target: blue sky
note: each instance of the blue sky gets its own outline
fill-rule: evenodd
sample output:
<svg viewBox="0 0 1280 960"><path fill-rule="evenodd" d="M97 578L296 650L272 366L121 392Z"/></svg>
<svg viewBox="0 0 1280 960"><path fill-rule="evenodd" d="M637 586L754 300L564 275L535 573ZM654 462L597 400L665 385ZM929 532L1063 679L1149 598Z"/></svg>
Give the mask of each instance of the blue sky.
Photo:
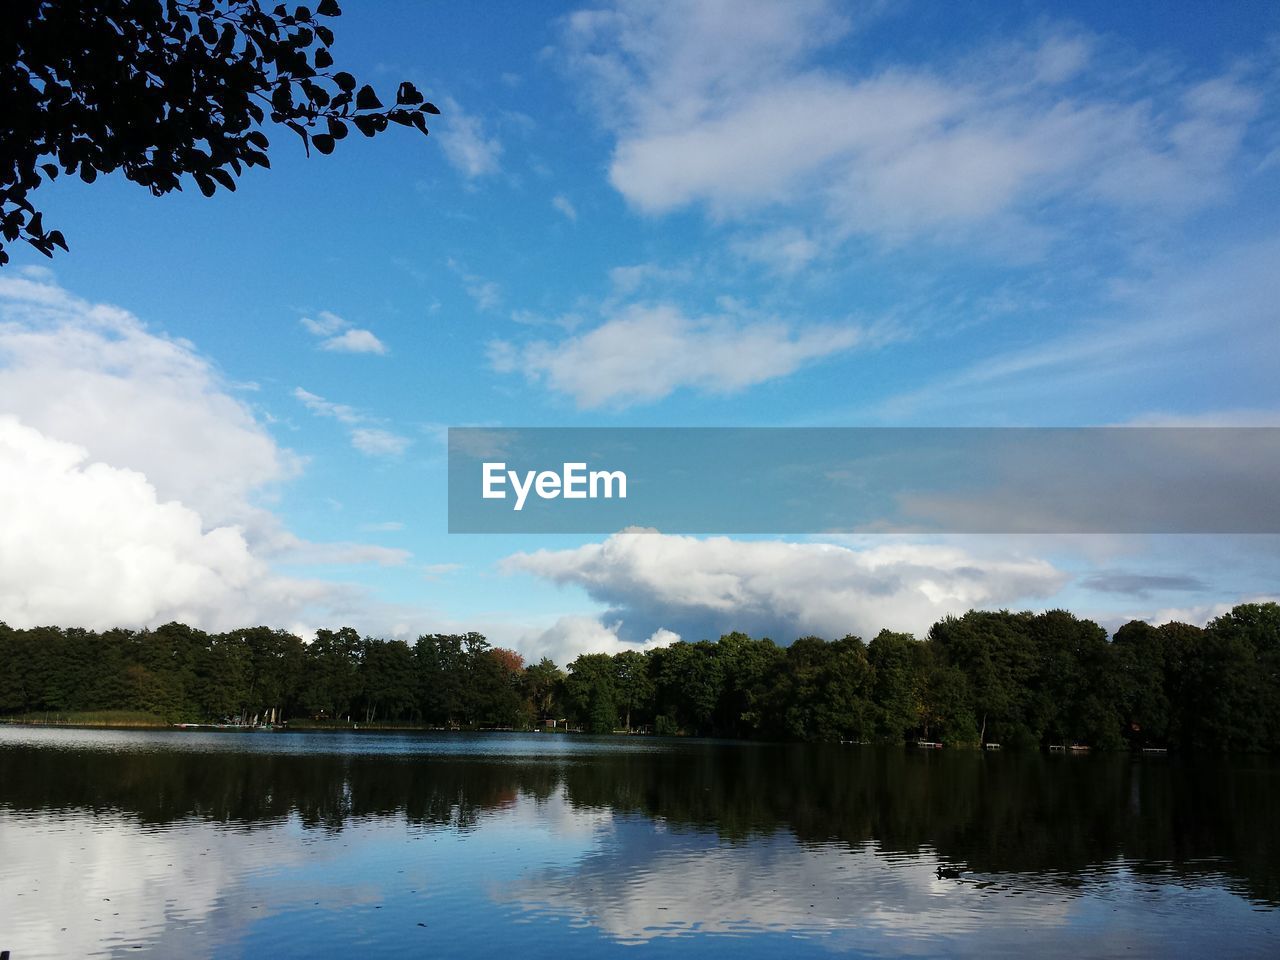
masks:
<svg viewBox="0 0 1280 960"><path fill-rule="evenodd" d="M1280 556L1275 538L863 538L843 540L448 536L443 433L446 426L1277 424L1280 179L1280 12L1273 4L840 4L806 3L437 4L353 2L336 25L338 64L383 88L411 78L444 110L426 140L399 129L309 160L288 131L273 132L272 170L250 172L234 194L152 197L118 178L44 186L36 197L73 248L52 263L20 248L0 277L0 422L7 416L7 496L34 505L0 552L0 616L11 622L151 623L181 617L217 627L261 620L304 631L341 622L386 635L473 627L529 654L556 656L752 627L777 637L914 628L970 606L1068 607L1111 623L1130 617L1203 619L1236 600L1274 595Z"/></svg>

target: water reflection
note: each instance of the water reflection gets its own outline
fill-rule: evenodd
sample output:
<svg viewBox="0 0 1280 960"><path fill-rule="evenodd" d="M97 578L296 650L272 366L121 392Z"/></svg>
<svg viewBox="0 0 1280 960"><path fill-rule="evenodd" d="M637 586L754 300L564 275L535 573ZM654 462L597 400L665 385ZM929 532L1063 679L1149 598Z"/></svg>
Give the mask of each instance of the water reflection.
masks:
<svg viewBox="0 0 1280 960"><path fill-rule="evenodd" d="M1195 956L1230 942L1234 953L1268 955L1280 947L1280 829L1269 811L1278 768L1262 758L1196 763L1097 756L1078 758L571 738L546 735L499 737L136 734L0 729L0 948L15 949L14 958L151 952L164 956L308 955L320 948L366 956L435 952L450 956L599 954L641 942L649 954L731 949L746 956L851 951L862 955L1021 954L1034 936L1036 952L1066 956L1142 953ZM939 863L964 871L958 878L939 878Z"/></svg>

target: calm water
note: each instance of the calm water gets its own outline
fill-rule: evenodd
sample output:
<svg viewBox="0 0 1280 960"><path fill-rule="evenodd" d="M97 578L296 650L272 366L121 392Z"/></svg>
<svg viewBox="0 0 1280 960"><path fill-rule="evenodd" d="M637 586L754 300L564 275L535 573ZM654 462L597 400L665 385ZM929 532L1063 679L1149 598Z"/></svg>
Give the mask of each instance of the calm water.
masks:
<svg viewBox="0 0 1280 960"><path fill-rule="evenodd" d="M876 749L796 747L541 735L218 734L0 729L0 943L15 959L82 956L247 957L636 957L965 956L1280 956L1280 830L1275 805L1280 767L1262 758L1201 762ZM964 870L959 879L938 879L939 864Z"/></svg>

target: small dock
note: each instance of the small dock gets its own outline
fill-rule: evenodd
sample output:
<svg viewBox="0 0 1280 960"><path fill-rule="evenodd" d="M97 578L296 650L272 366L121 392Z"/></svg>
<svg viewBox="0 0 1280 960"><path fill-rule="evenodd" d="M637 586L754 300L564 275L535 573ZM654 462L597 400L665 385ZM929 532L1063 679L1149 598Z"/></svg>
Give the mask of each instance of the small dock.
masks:
<svg viewBox="0 0 1280 960"><path fill-rule="evenodd" d="M986 743L983 748L988 751L997 751L1001 750L1001 743Z"/></svg>
<svg viewBox="0 0 1280 960"><path fill-rule="evenodd" d="M1062 744L1051 744L1049 747L1049 753L1065 753L1067 749L1066 745Z"/></svg>
<svg viewBox="0 0 1280 960"><path fill-rule="evenodd" d="M935 749L942 749L943 745L941 742L918 740L916 743L917 748L930 750Z"/></svg>

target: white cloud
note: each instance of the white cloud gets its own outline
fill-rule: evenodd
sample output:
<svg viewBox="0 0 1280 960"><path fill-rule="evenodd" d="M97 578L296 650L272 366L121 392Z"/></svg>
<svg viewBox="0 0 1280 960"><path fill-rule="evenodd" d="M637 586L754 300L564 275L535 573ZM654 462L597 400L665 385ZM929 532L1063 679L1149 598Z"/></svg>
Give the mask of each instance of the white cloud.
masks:
<svg viewBox="0 0 1280 960"><path fill-rule="evenodd" d="M371 331L360 329L350 329L339 335L327 339L321 343L321 349L333 352L360 353L371 353L384 355L388 352L386 347Z"/></svg>
<svg viewBox="0 0 1280 960"><path fill-rule="evenodd" d="M444 110L441 119L440 143L448 160L459 172L472 179L497 173L500 169L499 158L502 152L502 145L497 138L489 135L484 124L479 118L463 109L457 101L446 97L442 103Z"/></svg>
<svg viewBox="0 0 1280 960"><path fill-rule="evenodd" d="M576 221L578 216L576 209L570 200L563 194L558 194L553 197L552 202L553 207L571 221Z"/></svg>
<svg viewBox="0 0 1280 960"><path fill-rule="evenodd" d="M864 340L864 332L854 325L796 327L777 321L746 321L728 316L690 318L673 305L631 306L594 329L557 342L537 341L519 347L503 341L491 343L490 361L498 372L522 371L531 381L542 382L554 391L572 397L581 409L657 401L686 386L708 393L730 393L792 373L807 363L850 349Z"/></svg>
<svg viewBox="0 0 1280 960"><path fill-rule="evenodd" d="M630 650L642 651L668 645L679 640L679 635L664 628L658 628L644 640L636 642L621 639L618 634L622 624L617 621L608 626L592 616L566 616L560 618L546 630L527 632L514 644L530 664L546 657L565 667L583 653L603 653L614 654Z"/></svg>
<svg viewBox="0 0 1280 960"><path fill-rule="evenodd" d="M384 521L363 524L358 528L364 532L399 532L405 530L405 523L398 521Z"/></svg>
<svg viewBox="0 0 1280 960"><path fill-rule="evenodd" d="M1061 29L978 50L951 66L901 66L858 72L819 64L813 54L839 39L849 25L835 4L621 2L609 10L583 11L566 18L564 36L568 63L588 86L603 123L616 137L609 180L636 209L653 214L702 205L716 218L733 218L770 206L821 211L838 232L874 235L895 243L917 236L973 239L986 224L1026 241L1044 221L1044 209L1053 201L1180 213L1212 201L1227 190L1231 165L1262 98L1240 75L1168 81L1142 88L1139 70L1108 69L1091 38Z"/></svg>
<svg viewBox="0 0 1280 960"><path fill-rule="evenodd" d="M324 597L326 585L274 576L265 561L252 550L241 528L233 526L208 527L198 512L176 501L162 501L145 476L136 471L91 461L84 448L50 438L9 415L0 415L0 502L21 506L8 512L0 530L0 605L7 623L20 627L51 623L99 628L153 624L174 620L215 628L227 628L262 618L282 618Z"/></svg>
<svg viewBox="0 0 1280 960"><path fill-rule="evenodd" d="M93 459L143 472L162 500L178 499L214 524L237 523L253 525L263 519L253 502L256 497L298 473L302 463L296 455L278 447L244 402L233 396L216 369L188 343L149 332L139 319L119 308L85 302L48 280L0 276L0 412L11 413L42 434L83 447Z"/></svg>
<svg viewBox="0 0 1280 960"><path fill-rule="evenodd" d="M463 264L450 257L446 262L447 267L463 281L464 289L480 311L487 312L496 309L502 301L501 290L498 284L470 271Z"/></svg>
<svg viewBox="0 0 1280 960"><path fill-rule="evenodd" d="M320 349L332 352L387 354L389 348L371 331L354 327L340 316L328 311L322 311L314 317L303 317L300 322L306 330L314 336L323 338L319 345Z"/></svg>
<svg viewBox="0 0 1280 960"><path fill-rule="evenodd" d="M1280 274L1274 268L1280 253L1280 236L1231 246L1197 262L1174 261L1141 284L1130 285L1102 315L1086 319L1056 338L995 351L973 363L891 397L872 409L853 413L899 423L908 418L928 418L935 426L975 422L990 425L992 417L1025 425L1047 423L1056 426L1078 424L1095 409L1096 422L1126 421L1131 425L1266 425L1276 419L1257 403L1275 396L1271 359L1279 346L1274 305L1280 297ZM1157 381L1163 392L1178 391L1195 403L1197 397L1221 394L1225 384L1247 399L1239 411L1199 412L1175 417L1149 412L1146 390L1134 395L1134 386ZM1131 419L1125 414L1126 404L1136 404ZM848 418L848 411L835 411L837 418Z"/></svg>
<svg viewBox="0 0 1280 960"><path fill-rule="evenodd" d="M402 552L356 544L312 544L295 536L257 502L301 469L301 459L278 446L215 369L191 344L150 332L136 317L118 308L84 302L56 285L49 274L27 272L0 277L0 501L11 506L0 531L0 615L12 624L51 623L97 627L147 625L177 618L212 630L258 622L287 626L326 619L332 611L369 604L364 592L348 584L290 578L273 573L270 562L403 563Z"/></svg>
<svg viewBox="0 0 1280 960"><path fill-rule="evenodd" d="M376 426L371 426L372 419L349 405L332 402L298 386L293 392L296 399L302 402L307 409L318 416L334 419L348 428L351 443L356 450L370 456L397 457L403 454L412 443L411 439Z"/></svg>
<svg viewBox="0 0 1280 960"><path fill-rule="evenodd" d="M628 296L645 287L663 287L668 289L673 286L688 283L694 274L686 265L670 267L655 263L640 263L614 267L609 270L609 277L615 296Z"/></svg>
<svg viewBox="0 0 1280 960"><path fill-rule="evenodd" d="M356 450L371 456L385 456L394 457L402 455L411 444L411 439L380 428L355 428L351 434L351 441Z"/></svg>
<svg viewBox="0 0 1280 960"><path fill-rule="evenodd" d="M820 245L804 231L797 228L784 228L750 237L741 238L733 243L733 248L739 255L768 267L776 273L787 275L795 274L811 264L821 253Z"/></svg>
<svg viewBox="0 0 1280 960"><path fill-rule="evenodd" d="M836 544L738 540L722 537L704 539L629 531L577 548L515 554L502 563L505 572L527 572L555 583L580 587L594 599L611 606L609 615L645 631L662 626L696 638L717 636L731 630L768 633L783 643L808 632L831 638L854 632L868 638L885 627L922 633L942 615L985 607L1000 607L1052 595L1071 578L1048 562L1011 551L994 557L951 545L886 541L858 549Z"/></svg>
<svg viewBox="0 0 1280 960"><path fill-rule="evenodd" d="M435 563L423 566L422 571L424 579L430 582L433 582L443 577L462 569L464 565L459 563Z"/></svg>

